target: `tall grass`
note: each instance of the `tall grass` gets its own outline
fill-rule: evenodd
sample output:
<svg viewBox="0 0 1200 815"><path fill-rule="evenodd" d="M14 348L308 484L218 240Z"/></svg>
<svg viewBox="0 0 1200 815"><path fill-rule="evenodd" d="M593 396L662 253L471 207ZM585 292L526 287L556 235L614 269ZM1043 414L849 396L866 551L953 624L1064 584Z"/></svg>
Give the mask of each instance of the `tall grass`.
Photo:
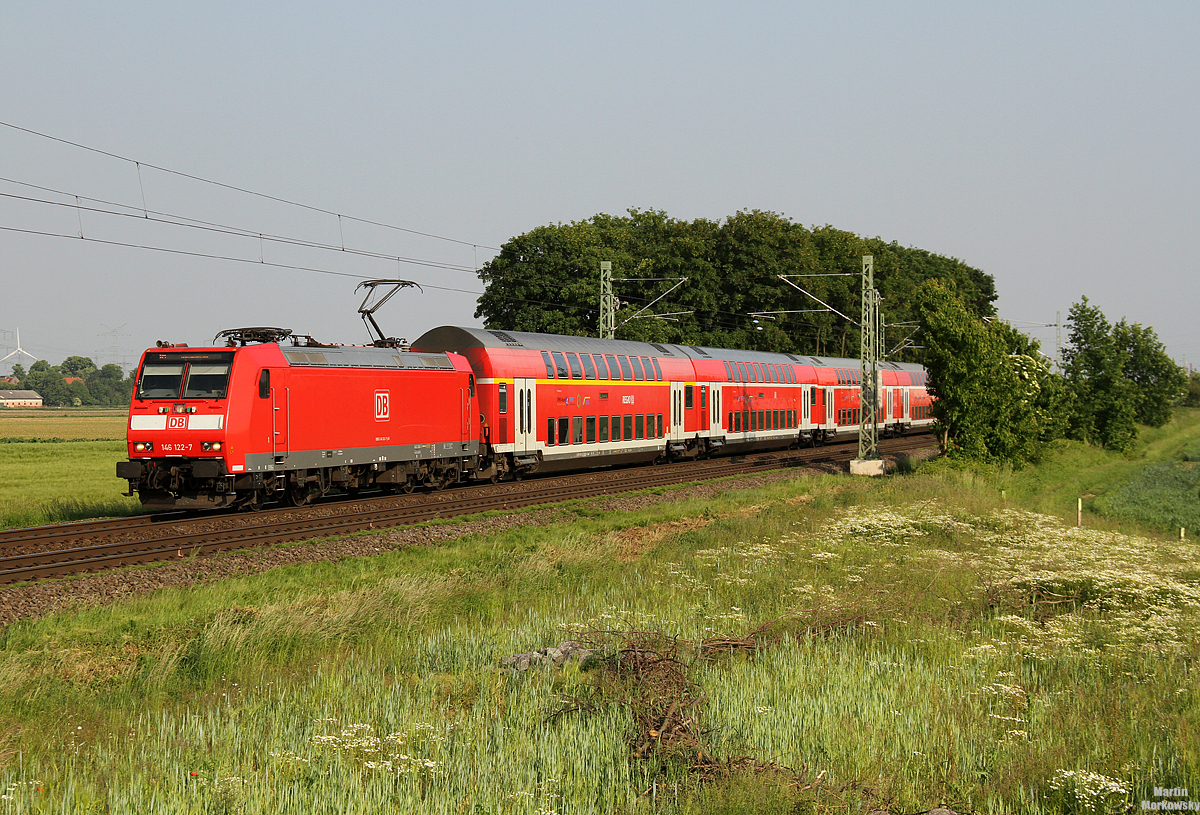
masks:
<svg viewBox="0 0 1200 815"><path fill-rule="evenodd" d="M0 727L22 751L0 768L0 789L13 789L9 811L215 812L700 812L858 810L922 811L943 804L965 811L1099 812L1150 797L1154 786L1200 786L1200 711L1196 691L1200 558L1191 546L1068 526L1051 517L1001 507L995 483L978 474L920 473L900 480L802 479L704 502L684 500L615 516L580 504L563 525L474 536L440 548L389 552L374 558L294 568L7 627L0 637ZM499 671L500 659L586 633L619 648L630 631L673 636L703 702L696 712L717 759L747 755L796 770L700 784L679 764L632 757L630 716L619 704L552 717L585 693L594 677L576 665L518 673ZM698 661L685 645L712 636L740 637L756 629L776 632L757 653ZM817 636L802 633L830 615L858 622Z"/></svg>
<svg viewBox="0 0 1200 815"><path fill-rule="evenodd" d="M127 458L123 441L16 442L0 444L0 528L30 526L91 518L128 515L142 510L137 499L123 496L128 484L115 476L115 462Z"/></svg>

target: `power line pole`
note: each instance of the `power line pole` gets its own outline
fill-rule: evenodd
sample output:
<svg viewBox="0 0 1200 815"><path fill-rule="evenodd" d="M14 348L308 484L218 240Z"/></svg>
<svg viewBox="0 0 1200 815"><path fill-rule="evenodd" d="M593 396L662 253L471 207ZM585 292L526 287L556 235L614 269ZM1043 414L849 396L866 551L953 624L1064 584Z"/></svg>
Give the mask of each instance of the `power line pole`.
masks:
<svg viewBox="0 0 1200 815"><path fill-rule="evenodd" d="M873 255L863 255L862 296L860 330L860 416L858 457L851 467L851 473L872 475L884 473L884 467L878 451L879 376L878 361L883 340L878 291L874 288L873 273Z"/></svg>
<svg viewBox="0 0 1200 815"><path fill-rule="evenodd" d="M600 261L600 314L599 337L603 339L615 339L615 322L616 304L612 289L612 261Z"/></svg>
<svg viewBox="0 0 1200 815"><path fill-rule="evenodd" d="M1062 374L1062 326L1061 311L1056 311L1056 342L1055 365L1059 373Z"/></svg>

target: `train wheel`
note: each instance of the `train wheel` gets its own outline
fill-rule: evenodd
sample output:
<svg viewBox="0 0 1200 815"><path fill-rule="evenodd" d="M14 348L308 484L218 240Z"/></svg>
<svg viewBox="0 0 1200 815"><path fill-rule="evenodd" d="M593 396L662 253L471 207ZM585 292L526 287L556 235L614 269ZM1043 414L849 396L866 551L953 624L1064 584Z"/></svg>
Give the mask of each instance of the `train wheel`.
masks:
<svg viewBox="0 0 1200 815"><path fill-rule="evenodd" d="M250 493L244 498L237 502L237 508L240 510L246 510L254 512L261 511L265 504L263 492L255 490Z"/></svg>
<svg viewBox="0 0 1200 815"><path fill-rule="evenodd" d="M291 506L300 507L310 504L314 496L314 492L302 486L289 488L286 492L286 500Z"/></svg>
<svg viewBox="0 0 1200 815"><path fill-rule="evenodd" d="M415 486L415 482L410 479L404 482L401 486L402 491L407 494L411 494L414 490Z"/></svg>

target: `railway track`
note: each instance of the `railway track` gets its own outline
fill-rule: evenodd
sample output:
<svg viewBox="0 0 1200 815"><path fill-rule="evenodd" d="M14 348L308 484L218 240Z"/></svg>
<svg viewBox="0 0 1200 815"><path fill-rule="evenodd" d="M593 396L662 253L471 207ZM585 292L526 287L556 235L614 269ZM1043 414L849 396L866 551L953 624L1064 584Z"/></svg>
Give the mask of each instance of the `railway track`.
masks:
<svg viewBox="0 0 1200 815"><path fill-rule="evenodd" d="M173 513L0 531L0 584L33 581L192 556L413 524L428 520L641 490L660 486L852 458L856 453L855 442L790 451L712 459L682 465L594 471L520 482L472 486L447 491L332 502L304 508L275 509L257 513ZM881 442L881 453L894 453L931 446L932 438L922 435Z"/></svg>

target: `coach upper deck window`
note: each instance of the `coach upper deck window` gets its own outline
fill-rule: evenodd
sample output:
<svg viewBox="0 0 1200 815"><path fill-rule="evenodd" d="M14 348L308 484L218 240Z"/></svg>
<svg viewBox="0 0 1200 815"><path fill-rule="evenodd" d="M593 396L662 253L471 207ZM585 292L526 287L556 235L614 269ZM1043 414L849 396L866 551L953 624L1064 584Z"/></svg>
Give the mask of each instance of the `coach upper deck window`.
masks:
<svg viewBox="0 0 1200 815"><path fill-rule="evenodd" d="M557 376L559 378L569 378L569 373L566 361L562 352L552 352L552 354L556 364Z"/></svg>
<svg viewBox="0 0 1200 815"><path fill-rule="evenodd" d="M645 379L648 381L654 381L656 377L655 376L651 364L650 359L646 357L640 357L645 373Z"/></svg>
<svg viewBox="0 0 1200 815"><path fill-rule="evenodd" d="M661 368L659 362L657 358L652 358L652 362L655 372L655 376L656 380L663 381L663 376Z"/></svg>
<svg viewBox="0 0 1200 815"><path fill-rule="evenodd" d="M633 376L632 370L628 358L621 354L618 358L622 375L622 379L628 381L633 381Z"/></svg>
<svg viewBox="0 0 1200 815"><path fill-rule="evenodd" d="M593 365L591 355L584 353L579 355L583 366L585 378L589 380L593 380L596 379L596 371Z"/></svg>
<svg viewBox="0 0 1200 815"><path fill-rule="evenodd" d="M609 378L608 365L606 364L604 355L594 353L593 358L595 362L599 380L608 380Z"/></svg>
<svg viewBox="0 0 1200 815"><path fill-rule="evenodd" d="M638 357L631 355L629 358L632 365L633 377L635 381L643 381L644 377L641 363Z"/></svg>
<svg viewBox="0 0 1200 815"><path fill-rule="evenodd" d="M549 354L545 351L541 352L545 366L547 378L555 378L555 370Z"/></svg>
<svg viewBox="0 0 1200 815"><path fill-rule="evenodd" d="M566 354L571 373L571 378L575 379L579 379L583 378L582 369L577 354L570 352Z"/></svg>

